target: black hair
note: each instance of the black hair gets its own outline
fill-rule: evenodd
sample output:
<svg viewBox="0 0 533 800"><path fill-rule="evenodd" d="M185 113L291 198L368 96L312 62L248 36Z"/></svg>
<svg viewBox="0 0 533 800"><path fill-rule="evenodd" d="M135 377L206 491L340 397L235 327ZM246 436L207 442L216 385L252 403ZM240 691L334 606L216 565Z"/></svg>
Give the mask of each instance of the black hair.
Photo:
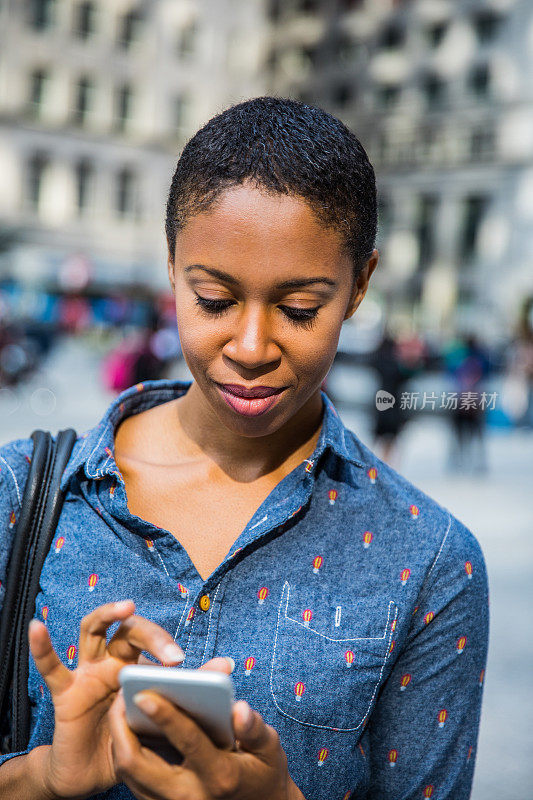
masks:
<svg viewBox="0 0 533 800"><path fill-rule="evenodd" d="M232 106L210 119L186 144L178 161L172 180L167 203L165 227L169 251L173 260L177 234L192 216L209 208L225 189L250 180L265 191L298 196L307 202L323 225L339 229L354 266L354 277L358 274L372 253L376 237L377 217L375 174L364 148L354 134L338 119L322 109L290 99L265 96L251 99Z"/></svg>

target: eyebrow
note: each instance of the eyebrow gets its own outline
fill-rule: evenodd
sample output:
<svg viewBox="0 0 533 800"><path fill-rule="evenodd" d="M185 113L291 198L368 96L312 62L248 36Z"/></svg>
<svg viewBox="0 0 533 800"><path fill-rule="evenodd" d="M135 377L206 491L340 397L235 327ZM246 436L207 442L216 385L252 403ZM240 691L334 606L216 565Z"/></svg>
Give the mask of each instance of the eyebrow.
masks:
<svg viewBox="0 0 533 800"><path fill-rule="evenodd" d="M338 286L335 281L325 276L318 277L290 279L277 284L275 288L284 289L296 289L304 286L322 283L334 287ZM187 273L195 269L200 269L206 272L212 276L220 280L233 285L239 285L240 282L230 274L220 270L199 264L194 264L186 267L184 271Z"/></svg>

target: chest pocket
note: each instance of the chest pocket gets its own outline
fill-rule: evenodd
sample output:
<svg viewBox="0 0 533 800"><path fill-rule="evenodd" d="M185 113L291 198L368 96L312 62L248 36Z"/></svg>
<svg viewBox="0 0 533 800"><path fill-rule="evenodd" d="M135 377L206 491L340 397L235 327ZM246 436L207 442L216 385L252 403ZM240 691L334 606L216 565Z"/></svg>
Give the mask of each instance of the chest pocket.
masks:
<svg viewBox="0 0 533 800"><path fill-rule="evenodd" d="M291 616L290 585L285 581L279 606L271 669L271 693L277 709L286 716L303 724L339 731L356 731L363 724L375 698L390 650L393 632L399 608L391 601L372 611L372 620L363 620L360 628L369 633L368 626L376 627L371 636L353 636L349 638L335 638L320 632L310 619L307 625L300 609L295 609ZM351 628L356 635L358 625L352 622Z"/></svg>

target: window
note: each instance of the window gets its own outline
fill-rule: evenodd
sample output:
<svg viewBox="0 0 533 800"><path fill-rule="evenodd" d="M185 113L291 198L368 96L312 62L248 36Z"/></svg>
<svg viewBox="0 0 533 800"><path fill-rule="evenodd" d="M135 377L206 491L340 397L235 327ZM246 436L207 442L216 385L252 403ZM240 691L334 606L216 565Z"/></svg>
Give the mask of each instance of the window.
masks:
<svg viewBox="0 0 533 800"><path fill-rule="evenodd" d="M52 27L54 23L55 11L55 0L30 0L29 7L29 24L34 30L39 31L48 29Z"/></svg>
<svg viewBox="0 0 533 800"><path fill-rule="evenodd" d="M95 3L88 0L83 2L79 2L75 9L74 32L77 37L83 40L90 38L95 32L95 18L96 12Z"/></svg>
<svg viewBox="0 0 533 800"><path fill-rule="evenodd" d="M118 44L124 49L129 49L140 37L140 30L142 22L142 15L138 9L131 9L130 11L123 15L119 22L118 37Z"/></svg>
<svg viewBox="0 0 533 800"><path fill-rule="evenodd" d="M343 108L347 106L353 99L355 94L354 87L351 83L345 81L332 85L331 98L332 102L336 107Z"/></svg>
<svg viewBox="0 0 533 800"><path fill-rule="evenodd" d="M472 195L465 198L464 207L463 226L460 245L460 255L462 259L467 260L471 258L475 252L477 237L480 225L488 205L489 198L485 195Z"/></svg>
<svg viewBox="0 0 533 800"><path fill-rule="evenodd" d="M394 49L403 45L405 38L405 30L397 24L393 23L384 28L379 37L379 45L385 49Z"/></svg>
<svg viewBox="0 0 533 800"><path fill-rule="evenodd" d="M135 185L136 181L134 173L129 167L125 167L117 174L116 193L116 209L119 216L123 218L133 216L135 211Z"/></svg>
<svg viewBox="0 0 533 800"><path fill-rule="evenodd" d="M493 126L488 123L481 127L474 129L471 134L470 145L470 154L473 159L482 159L494 156L495 140L495 131Z"/></svg>
<svg viewBox="0 0 533 800"><path fill-rule="evenodd" d="M448 26L448 22L439 22L428 28L427 32L427 36L430 46L434 47L438 47L442 41L447 30Z"/></svg>
<svg viewBox="0 0 533 800"><path fill-rule="evenodd" d="M47 86L49 82L49 74L46 69L38 68L31 73L29 81L29 109L31 114L37 117L41 115L46 95Z"/></svg>
<svg viewBox="0 0 533 800"><path fill-rule="evenodd" d="M192 20L181 29L179 33L177 47L177 53L180 58L184 59L188 59L194 54L196 46L197 34L198 33L196 20Z"/></svg>
<svg viewBox="0 0 533 800"><path fill-rule="evenodd" d="M433 259L435 251L435 227L437 203L437 197L432 194L422 194L419 198L418 223L417 231L419 244L419 268L425 268Z"/></svg>
<svg viewBox="0 0 533 800"><path fill-rule="evenodd" d="M383 107L388 108L392 106L398 99L400 94L400 87L396 85L384 85L379 88L377 94L378 96L379 104Z"/></svg>
<svg viewBox="0 0 533 800"><path fill-rule="evenodd" d="M133 96L131 88L128 84L125 84L118 88L116 94L116 110L115 114L116 128L119 132L124 132L131 117L132 104Z"/></svg>
<svg viewBox="0 0 533 800"><path fill-rule="evenodd" d="M37 151L31 158L28 164L27 179L27 198L29 206L36 212L39 208L42 197L43 180L49 161L47 155Z"/></svg>
<svg viewBox="0 0 533 800"><path fill-rule="evenodd" d="M493 11L487 9L479 12L474 16L473 21L474 26L479 43L489 43L495 39L501 27L502 21L503 21L501 15Z"/></svg>
<svg viewBox="0 0 533 800"><path fill-rule="evenodd" d="M94 173L94 169L92 163L88 159L84 158L79 161L75 167L76 195L76 202L78 213L82 213L87 209L90 204L90 197Z"/></svg>
<svg viewBox="0 0 533 800"><path fill-rule="evenodd" d="M468 86L471 92L480 97L486 96L489 92L490 76L489 65L485 63L475 65L471 70L468 77Z"/></svg>
<svg viewBox="0 0 533 800"><path fill-rule="evenodd" d="M82 125L86 122L88 113L90 109L91 97L93 90L93 85L90 79L86 77L82 77L78 82L76 88L76 93L74 111L74 119L75 123Z"/></svg>
<svg viewBox="0 0 533 800"><path fill-rule="evenodd" d="M423 82L422 89L425 96L426 102L429 108L437 108L443 104L445 97L445 85L441 78L436 75L427 75Z"/></svg>

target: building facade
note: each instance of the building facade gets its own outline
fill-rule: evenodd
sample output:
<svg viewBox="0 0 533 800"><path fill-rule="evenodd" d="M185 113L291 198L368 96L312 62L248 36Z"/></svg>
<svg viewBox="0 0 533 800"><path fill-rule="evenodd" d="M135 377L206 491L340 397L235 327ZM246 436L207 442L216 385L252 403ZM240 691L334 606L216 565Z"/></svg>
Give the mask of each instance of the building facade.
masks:
<svg viewBox="0 0 533 800"><path fill-rule="evenodd" d="M320 104L344 120L357 133L376 168L380 202L380 247L383 263L372 279L384 303L392 308L398 324L413 324L428 331L474 330L490 340L509 334L523 297L533 293L533 5L526 0L306 0L270 3L270 16L279 32L270 57L273 90Z"/></svg>
<svg viewBox="0 0 533 800"><path fill-rule="evenodd" d="M164 228L164 204L176 159L186 139L213 114L234 102L263 91L264 11L262 0L142 0L0 0L0 234L11 243L9 257L3 259L3 267L26 284L62 280L75 284L89 281L112 286L135 282L152 286L167 286Z"/></svg>

